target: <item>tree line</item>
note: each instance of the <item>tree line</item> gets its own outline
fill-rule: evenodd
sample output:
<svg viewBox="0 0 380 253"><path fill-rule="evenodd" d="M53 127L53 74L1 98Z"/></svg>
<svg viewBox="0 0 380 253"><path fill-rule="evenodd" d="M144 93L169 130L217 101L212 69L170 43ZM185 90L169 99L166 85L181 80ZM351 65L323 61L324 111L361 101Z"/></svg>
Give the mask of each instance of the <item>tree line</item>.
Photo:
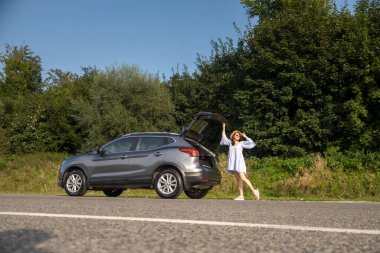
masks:
<svg viewBox="0 0 380 253"><path fill-rule="evenodd" d="M0 76L0 153L19 153L45 151L74 153L90 149L122 134L138 131L171 131L178 132L181 126L189 122L198 111L210 111L222 114L228 119L230 130L239 128L257 140L258 146L253 152L259 156L298 156L313 152L323 152L330 148L344 151L379 152L380 130L379 112L380 106L380 2L376 0L356 0L354 12L350 12L346 6L338 10L333 0L241 0L251 21L243 32L238 30L239 36L236 42L230 39L213 41L210 57L197 56L197 70L191 74L185 68L162 81L157 75L146 73L136 66L111 67L101 71L94 67L83 67L81 75L55 69L49 71L46 78L42 77L41 59L26 45L18 46L6 45L4 52L0 54L0 60L3 65Z"/></svg>

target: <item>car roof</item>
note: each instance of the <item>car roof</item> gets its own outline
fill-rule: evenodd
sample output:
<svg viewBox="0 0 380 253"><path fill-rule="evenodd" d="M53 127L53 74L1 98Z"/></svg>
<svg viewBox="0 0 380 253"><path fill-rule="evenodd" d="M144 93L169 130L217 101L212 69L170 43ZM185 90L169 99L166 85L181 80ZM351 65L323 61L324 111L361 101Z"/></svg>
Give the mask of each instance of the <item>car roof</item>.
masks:
<svg viewBox="0 0 380 253"><path fill-rule="evenodd" d="M123 135L124 136L179 136L181 135L177 133L165 132L134 132L136 133L132 133Z"/></svg>

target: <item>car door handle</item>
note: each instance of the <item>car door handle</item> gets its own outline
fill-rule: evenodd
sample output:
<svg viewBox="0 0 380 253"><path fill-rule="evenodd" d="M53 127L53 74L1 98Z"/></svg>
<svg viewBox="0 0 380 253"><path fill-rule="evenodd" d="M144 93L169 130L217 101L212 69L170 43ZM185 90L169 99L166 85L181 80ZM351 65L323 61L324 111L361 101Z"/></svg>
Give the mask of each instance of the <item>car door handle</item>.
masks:
<svg viewBox="0 0 380 253"><path fill-rule="evenodd" d="M125 159L129 157L127 155L123 155L118 157L121 159Z"/></svg>
<svg viewBox="0 0 380 253"><path fill-rule="evenodd" d="M161 152L160 152L153 153L155 154L153 155L157 157L162 155L162 153Z"/></svg>

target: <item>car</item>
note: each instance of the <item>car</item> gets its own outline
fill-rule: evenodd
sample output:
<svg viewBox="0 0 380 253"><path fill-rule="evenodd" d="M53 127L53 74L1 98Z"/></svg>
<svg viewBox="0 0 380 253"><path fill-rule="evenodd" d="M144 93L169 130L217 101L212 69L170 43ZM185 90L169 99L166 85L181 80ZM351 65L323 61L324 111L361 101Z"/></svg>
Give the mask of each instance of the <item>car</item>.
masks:
<svg viewBox="0 0 380 253"><path fill-rule="evenodd" d="M226 123L225 117L217 114L208 112L198 112L189 125L183 128L181 133L157 132L143 132L127 134L111 141L90 152L73 156L63 161L59 169L58 186L62 187L69 196L82 196L89 190L102 190L107 197L118 197L125 189L154 189L161 198L177 198L183 191L189 198L198 199L205 197L210 190L222 181L215 154L205 146L216 146L219 142L222 123Z"/></svg>

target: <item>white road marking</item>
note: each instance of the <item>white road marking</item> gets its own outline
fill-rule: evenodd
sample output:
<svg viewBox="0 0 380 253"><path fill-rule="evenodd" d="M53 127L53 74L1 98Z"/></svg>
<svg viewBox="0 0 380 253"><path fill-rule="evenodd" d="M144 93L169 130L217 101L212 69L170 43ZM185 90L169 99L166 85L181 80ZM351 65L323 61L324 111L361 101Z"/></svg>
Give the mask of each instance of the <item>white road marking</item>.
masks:
<svg viewBox="0 0 380 253"><path fill-rule="evenodd" d="M259 228L274 229L291 230L308 231L321 232L344 233L359 234L380 235L380 230L373 230L351 229L340 228L318 227L301 226L287 225L265 224L248 223L230 222L209 221L195 220L175 219L153 218L130 217L112 216L81 215L67 214L39 213L13 212L0 212L0 215L19 216L45 217L58 218L90 219L101 220L131 221L148 222L158 222L165 223L186 224L201 225L222 226L229 226L240 227Z"/></svg>

